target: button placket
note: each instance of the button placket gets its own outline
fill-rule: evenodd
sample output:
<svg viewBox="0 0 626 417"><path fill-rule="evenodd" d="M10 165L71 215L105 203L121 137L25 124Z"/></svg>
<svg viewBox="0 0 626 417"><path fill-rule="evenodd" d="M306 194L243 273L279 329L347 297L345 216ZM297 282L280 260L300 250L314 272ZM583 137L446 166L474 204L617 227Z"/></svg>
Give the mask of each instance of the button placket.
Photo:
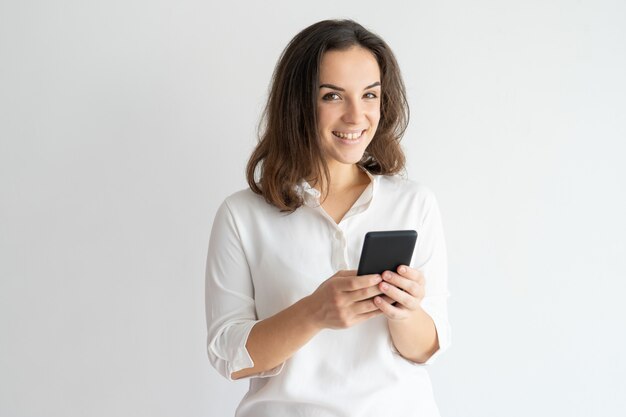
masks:
<svg viewBox="0 0 626 417"><path fill-rule="evenodd" d="M335 231L333 235L333 244L332 259L333 265L336 270L342 270L347 269L346 255L347 243L343 230L339 226L334 226L336 227Z"/></svg>

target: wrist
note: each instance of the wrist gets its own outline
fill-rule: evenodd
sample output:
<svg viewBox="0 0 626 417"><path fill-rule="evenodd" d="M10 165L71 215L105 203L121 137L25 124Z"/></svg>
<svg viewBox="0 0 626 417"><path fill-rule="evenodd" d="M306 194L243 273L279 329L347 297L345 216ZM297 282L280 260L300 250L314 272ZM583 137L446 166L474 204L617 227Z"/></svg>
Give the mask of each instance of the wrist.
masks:
<svg viewBox="0 0 626 417"><path fill-rule="evenodd" d="M307 296L298 301L298 302L302 325L305 326L311 331L317 332L321 331L324 327L319 317L319 309L315 307L311 296Z"/></svg>

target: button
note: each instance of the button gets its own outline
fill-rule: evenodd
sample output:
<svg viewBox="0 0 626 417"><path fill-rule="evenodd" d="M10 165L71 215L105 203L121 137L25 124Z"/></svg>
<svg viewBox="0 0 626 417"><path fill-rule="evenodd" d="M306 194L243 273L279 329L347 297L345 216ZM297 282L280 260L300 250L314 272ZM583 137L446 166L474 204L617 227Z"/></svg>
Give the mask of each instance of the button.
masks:
<svg viewBox="0 0 626 417"><path fill-rule="evenodd" d="M341 239L343 236L343 234L341 230L337 230L335 233L335 238L337 239Z"/></svg>

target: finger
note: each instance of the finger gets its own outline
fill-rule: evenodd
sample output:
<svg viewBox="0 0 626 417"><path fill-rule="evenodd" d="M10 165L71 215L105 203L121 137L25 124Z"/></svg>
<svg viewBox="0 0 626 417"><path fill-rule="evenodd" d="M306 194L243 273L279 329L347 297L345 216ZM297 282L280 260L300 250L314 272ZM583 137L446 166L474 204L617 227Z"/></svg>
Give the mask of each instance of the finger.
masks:
<svg viewBox="0 0 626 417"><path fill-rule="evenodd" d="M354 306L354 310L356 314L364 314L368 312L378 310L378 306L374 302L376 296L360 301L356 302ZM383 295L378 295L377 297L383 298L387 303L392 304L396 302L396 301L380 292L378 293Z"/></svg>
<svg viewBox="0 0 626 417"><path fill-rule="evenodd" d="M369 274L371 275L354 276L350 276L340 277L341 281L339 287L340 290L349 292L351 291L355 291L370 287L376 285L382 281L382 277L378 274Z"/></svg>
<svg viewBox="0 0 626 417"><path fill-rule="evenodd" d="M375 304L389 319L396 320L402 319L407 317L407 313L406 311L392 305L386 301L381 298L383 297L375 297Z"/></svg>
<svg viewBox="0 0 626 417"><path fill-rule="evenodd" d="M354 313L358 315L365 314L377 310L379 310L377 305L373 302L373 298L371 299L365 300L357 302L354 305Z"/></svg>
<svg viewBox="0 0 626 417"><path fill-rule="evenodd" d="M369 299L373 299L374 296L383 294L383 293L377 284L382 283L382 278L378 283L376 279L371 282L376 282L376 283L368 287L346 293L345 295L348 300L352 302L356 302Z"/></svg>
<svg viewBox="0 0 626 417"><path fill-rule="evenodd" d="M383 315L384 313L383 311L377 308L374 309L374 310L367 313L361 314L356 318L358 319L357 323L363 321L364 321L377 316Z"/></svg>
<svg viewBox="0 0 626 417"><path fill-rule="evenodd" d="M417 281L422 273L418 270L406 265L400 265L396 270L397 274L398 274L404 277L412 280Z"/></svg>
<svg viewBox="0 0 626 417"><path fill-rule="evenodd" d="M411 310L415 310L419 305L419 299L411 294L400 289L386 282L382 282L379 286L383 293L401 304L407 308Z"/></svg>
<svg viewBox="0 0 626 417"><path fill-rule="evenodd" d="M336 274L336 276L357 276L357 270L339 270Z"/></svg>
<svg viewBox="0 0 626 417"><path fill-rule="evenodd" d="M382 298L390 304L398 303L397 302L397 301L386 295L381 295L381 299Z"/></svg>
<svg viewBox="0 0 626 417"><path fill-rule="evenodd" d="M398 302L390 297L386 295L382 294L384 295L380 295L380 297L388 303L394 305L398 306ZM374 298L372 298L372 301L375 305L374 301Z"/></svg>
<svg viewBox="0 0 626 417"><path fill-rule="evenodd" d="M419 285L416 281L402 276L393 272L389 271L385 271L382 276L383 280L394 286L407 292L414 296L418 296Z"/></svg>
<svg viewBox="0 0 626 417"><path fill-rule="evenodd" d="M382 290L376 285L372 287L351 293L349 294L360 294L353 297L355 298L348 298L349 301L356 302L367 300L373 302L375 296L380 296L390 303L394 303L397 301L384 294Z"/></svg>

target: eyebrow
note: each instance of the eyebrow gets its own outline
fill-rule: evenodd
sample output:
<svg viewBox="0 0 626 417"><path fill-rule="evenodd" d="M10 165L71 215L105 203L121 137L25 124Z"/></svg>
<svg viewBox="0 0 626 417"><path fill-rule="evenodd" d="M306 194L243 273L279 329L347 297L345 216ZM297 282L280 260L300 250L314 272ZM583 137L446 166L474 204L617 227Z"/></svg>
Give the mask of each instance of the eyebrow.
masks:
<svg viewBox="0 0 626 417"><path fill-rule="evenodd" d="M321 86L320 84L320 89L323 88L328 88L344 92L346 90L342 88L331 84L322 84ZM364 90L366 90L372 88L376 86L380 86L382 84L378 81L364 88Z"/></svg>

